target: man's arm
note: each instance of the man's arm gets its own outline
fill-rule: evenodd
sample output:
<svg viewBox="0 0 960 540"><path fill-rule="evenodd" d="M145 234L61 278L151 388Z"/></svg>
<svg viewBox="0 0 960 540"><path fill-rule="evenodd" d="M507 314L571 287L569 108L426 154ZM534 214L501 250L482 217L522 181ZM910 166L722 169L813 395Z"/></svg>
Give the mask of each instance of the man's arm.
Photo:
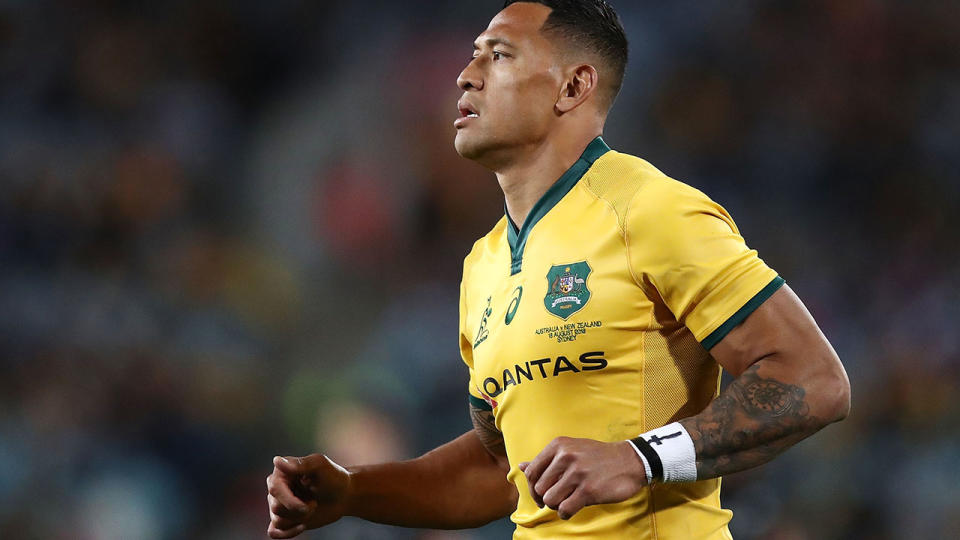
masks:
<svg viewBox="0 0 960 540"><path fill-rule="evenodd" d="M349 468L353 487L347 514L373 521L409 527L452 529L476 527L507 515L516 508L517 497L516 488L505 479L509 468L504 450L502 435L494 426L492 413L469 405L474 429L451 442L409 462L364 466Z"/></svg>
<svg viewBox="0 0 960 540"><path fill-rule="evenodd" d="M420 457L409 461L341 468L320 453L301 458L276 458L274 471L267 480L271 522L267 531L271 538L291 538L304 530L330 524L346 514L377 522L408 527L447 529L476 527L507 515L516 508L517 494L515 487L505 479L509 467L503 447L502 436L493 424L492 413L470 406L474 429Z"/></svg>
<svg viewBox="0 0 960 540"><path fill-rule="evenodd" d="M700 414L680 421L694 441L698 479L711 478L757 466L768 461L791 446L829 424L847 417L850 406L850 388L847 376L835 352L797 296L785 284L743 322L720 341L711 351L712 356L737 378Z"/></svg>
<svg viewBox="0 0 960 540"><path fill-rule="evenodd" d="M700 414L679 421L693 441L698 479L711 478L760 465L825 426L846 416L850 405L849 380L835 352L799 299L785 284L710 350L714 358L737 378ZM636 493L646 482L647 471L627 441L609 443L561 437L551 442L532 462L518 464L527 477L532 496L537 503L557 510L562 518L568 518L587 505L622 501Z"/></svg>

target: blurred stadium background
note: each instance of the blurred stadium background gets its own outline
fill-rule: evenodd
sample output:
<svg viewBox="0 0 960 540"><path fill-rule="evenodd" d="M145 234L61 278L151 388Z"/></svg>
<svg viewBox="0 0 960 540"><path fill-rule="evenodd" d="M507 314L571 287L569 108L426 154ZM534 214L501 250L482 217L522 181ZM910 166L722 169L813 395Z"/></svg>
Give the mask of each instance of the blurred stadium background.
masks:
<svg viewBox="0 0 960 540"><path fill-rule="evenodd" d="M498 1L413 2L0 0L0 537L63 539L266 538L265 478L273 455L325 451L345 464L412 457L468 429L464 370L457 354L457 288L462 257L503 211L494 177L454 153L455 79ZM960 539L960 255L957 219L960 207L960 2L873 0L619 2L615 1L631 40L631 66L605 137L612 147L645 157L671 175L703 189L731 211L747 239L805 300L845 362L854 386L852 415L764 468L725 479L724 504L736 512L731 526L737 539ZM506 522L467 532L408 531L347 520L309 539L507 539Z"/></svg>

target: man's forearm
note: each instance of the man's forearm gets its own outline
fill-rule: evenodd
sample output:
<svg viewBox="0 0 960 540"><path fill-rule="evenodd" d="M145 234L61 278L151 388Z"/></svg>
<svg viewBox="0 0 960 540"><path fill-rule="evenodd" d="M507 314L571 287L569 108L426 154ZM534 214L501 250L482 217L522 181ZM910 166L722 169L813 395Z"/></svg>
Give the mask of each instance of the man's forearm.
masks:
<svg viewBox="0 0 960 540"><path fill-rule="evenodd" d="M761 465L793 445L846 414L837 412L838 407L832 404L829 385L813 390L809 383L806 388L785 381L786 377L779 376L776 361L764 359L754 364L730 384L718 398L699 414L680 421L692 438L696 455L697 476L701 479L711 478Z"/></svg>
<svg viewBox="0 0 960 540"><path fill-rule="evenodd" d="M347 514L377 522L408 527L451 529L476 527L507 515L516 508L516 488L505 479L506 469L484 447L476 433L471 431L450 442L416 459L404 462L348 467L351 477Z"/></svg>

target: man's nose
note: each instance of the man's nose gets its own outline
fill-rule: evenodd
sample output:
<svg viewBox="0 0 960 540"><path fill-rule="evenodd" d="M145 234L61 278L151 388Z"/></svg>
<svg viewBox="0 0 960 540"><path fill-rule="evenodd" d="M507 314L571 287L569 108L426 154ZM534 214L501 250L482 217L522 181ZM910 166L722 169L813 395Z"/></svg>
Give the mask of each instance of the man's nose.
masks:
<svg viewBox="0 0 960 540"><path fill-rule="evenodd" d="M478 70L475 65L476 61L471 61L460 74L457 80L457 85L461 90L466 91L471 89L480 90L483 86L483 80L479 75Z"/></svg>

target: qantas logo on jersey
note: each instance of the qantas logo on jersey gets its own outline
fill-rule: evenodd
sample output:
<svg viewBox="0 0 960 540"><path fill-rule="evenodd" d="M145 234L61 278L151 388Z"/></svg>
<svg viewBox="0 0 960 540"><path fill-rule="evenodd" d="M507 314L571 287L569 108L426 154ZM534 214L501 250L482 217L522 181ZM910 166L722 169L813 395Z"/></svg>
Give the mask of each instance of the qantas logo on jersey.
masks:
<svg viewBox="0 0 960 540"><path fill-rule="evenodd" d="M482 393L488 402L497 403L492 400L513 385L519 385L527 381L535 381L544 380L556 377L566 372L576 373L606 369L608 364L603 351L593 351L581 354L578 360L572 361L564 356L559 356L555 358L543 358L526 362L522 364L516 364L511 368L504 369L499 377L487 377L482 383Z"/></svg>

